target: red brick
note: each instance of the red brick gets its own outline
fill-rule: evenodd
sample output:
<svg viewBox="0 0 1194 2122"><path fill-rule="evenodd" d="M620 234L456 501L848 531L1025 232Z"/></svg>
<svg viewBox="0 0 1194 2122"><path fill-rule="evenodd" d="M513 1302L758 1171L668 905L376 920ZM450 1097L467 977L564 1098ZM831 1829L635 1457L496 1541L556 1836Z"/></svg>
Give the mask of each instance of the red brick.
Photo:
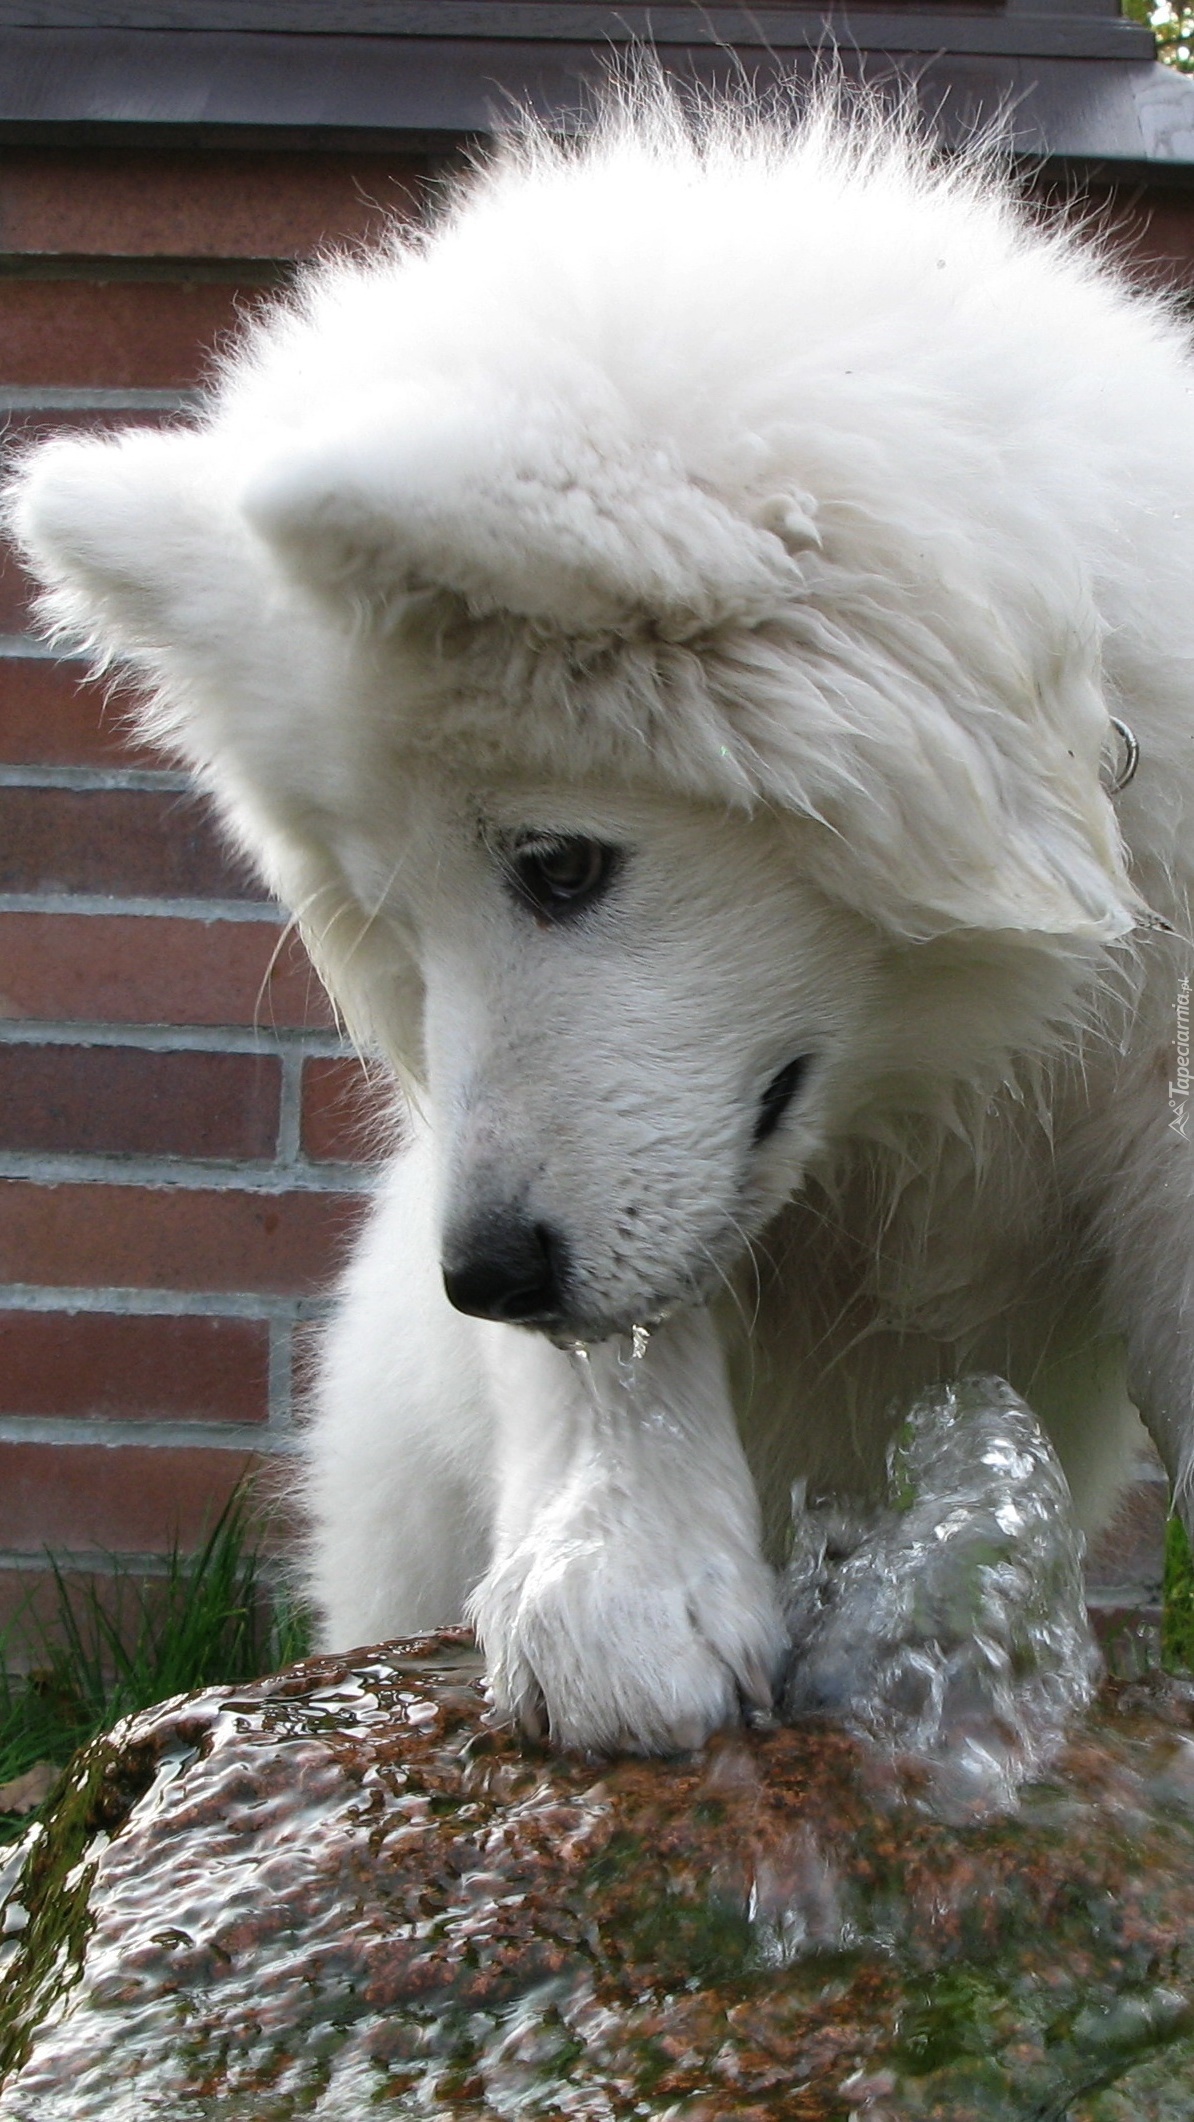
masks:
<svg viewBox="0 0 1194 2122"><path fill-rule="evenodd" d="M0 1312L0 1412L9 1415L261 1423L268 1415L269 1326L265 1321L215 1318Z"/></svg>
<svg viewBox="0 0 1194 2122"><path fill-rule="evenodd" d="M191 153L121 150L9 150L0 164L0 250L18 252L108 255L284 258L306 256L330 240L357 240L381 229L390 215L410 216L416 209L420 190L418 167L408 159L378 154L298 154L238 151Z"/></svg>
<svg viewBox="0 0 1194 2122"><path fill-rule="evenodd" d="M183 282L144 280L0 280L0 384L53 386L180 387L195 385L209 369L212 346L236 326L245 309L263 291L226 282Z"/></svg>
<svg viewBox="0 0 1194 2122"><path fill-rule="evenodd" d="M360 1062L352 1057L316 1057L304 1062L302 1081L301 1147L312 1160L376 1163L394 1146L393 1091L367 1075Z"/></svg>
<svg viewBox="0 0 1194 2122"><path fill-rule="evenodd" d="M34 586L7 541L0 540L0 634L17 634L33 630L34 624L32 609Z"/></svg>
<svg viewBox="0 0 1194 2122"><path fill-rule="evenodd" d="M1092 222L1112 253L1152 285L1189 286L1194 279L1194 210L1189 199L1183 195L1085 185L1077 196L1048 175L1030 188L1043 209L1046 222L1058 218L1072 224L1076 217Z"/></svg>
<svg viewBox="0 0 1194 2122"><path fill-rule="evenodd" d="M36 1554L48 1550L148 1553L168 1551L176 1538L183 1547L196 1547L239 1481L254 1464L253 1454L212 1448L0 1443L0 1547L12 1552Z"/></svg>
<svg viewBox="0 0 1194 2122"><path fill-rule="evenodd" d="M300 943L271 923L252 921L200 921L166 916L0 913L0 1017L61 1021L192 1025L329 1026L333 1020L327 999Z"/></svg>
<svg viewBox="0 0 1194 2122"><path fill-rule="evenodd" d="M27 1564L22 1568L0 1568L0 1633L8 1669L14 1673L45 1671L52 1648L63 1639L62 1597L54 1574L47 1562L38 1567ZM70 1568L60 1577L75 1616L88 1631L96 1605L130 1641L141 1613L147 1607L151 1612L167 1588L164 1574L135 1569L126 1561L117 1574L104 1566L107 1554L96 1554L96 1567ZM263 1586L262 1623L268 1623L268 1608ZM97 1646L109 1672L112 1660L104 1655L106 1646ZM275 1541L262 1538L260 1546L277 1545Z"/></svg>
<svg viewBox="0 0 1194 2122"><path fill-rule="evenodd" d="M44 1566L0 1569L0 1633L7 1667L12 1673L45 1671L54 1646L63 1640L62 1591L47 1561ZM165 1588L163 1577L132 1569L126 1564L118 1576L103 1565L107 1558L97 1555L97 1568L71 1569L60 1574L75 1617L88 1628L96 1605L115 1624L131 1634L143 1596L151 1600Z"/></svg>
<svg viewBox="0 0 1194 2122"><path fill-rule="evenodd" d="M113 1153L190 1158L259 1159L272 1156L276 1148L282 1065L275 1056L193 1052L152 1052L103 1046L15 1045L0 1048L0 1147L16 1151Z"/></svg>
<svg viewBox="0 0 1194 2122"><path fill-rule="evenodd" d="M308 1294L326 1285L345 1255L348 1237L363 1212L360 1195L302 1192L259 1194L246 1191L118 1186L92 1183L40 1186L30 1181L0 1181L0 1278L50 1287L130 1286L161 1289Z"/></svg>
<svg viewBox="0 0 1194 2122"><path fill-rule="evenodd" d="M61 1597L55 1577L48 1564L39 1568L0 1568L0 1640L3 1644L5 1666L13 1673L44 1667L50 1642L60 1640ZM84 1572L70 1571L62 1578L73 1598L81 1602L79 1610L89 1614L93 1597L107 1614L114 1616L119 1602L117 1579L108 1571ZM132 1580L139 1586L147 1581L143 1574Z"/></svg>
<svg viewBox="0 0 1194 2122"><path fill-rule="evenodd" d="M126 696L118 693L108 696L106 687L85 681L80 666L33 659L5 658L0 659L0 759L6 764L39 765L76 764L163 766L163 757L136 744L126 727L129 710Z"/></svg>
<svg viewBox="0 0 1194 2122"><path fill-rule="evenodd" d="M222 899L267 901L268 895L243 862L228 854L205 809L194 799L157 791L0 788L0 890L26 893L40 891L158 897L217 897Z"/></svg>
<svg viewBox="0 0 1194 2122"><path fill-rule="evenodd" d="M1131 261L1144 267L1148 277L1172 286L1189 287L1194 278L1194 213L1188 200L1177 197L1154 197L1135 204L1112 198L1107 202L1099 223L1126 252Z"/></svg>

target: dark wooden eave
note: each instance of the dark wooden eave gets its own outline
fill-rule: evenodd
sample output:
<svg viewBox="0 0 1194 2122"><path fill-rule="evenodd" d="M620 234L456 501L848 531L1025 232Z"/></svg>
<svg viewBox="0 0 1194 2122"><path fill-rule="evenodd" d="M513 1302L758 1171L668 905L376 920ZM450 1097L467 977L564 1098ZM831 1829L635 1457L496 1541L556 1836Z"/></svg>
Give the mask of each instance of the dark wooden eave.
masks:
<svg viewBox="0 0 1194 2122"><path fill-rule="evenodd" d="M759 84L809 76L831 48L847 73L914 88L917 100L947 138L958 139L1003 114L1019 152L1052 163L1194 178L1194 84L1155 63L1150 33L1120 18L1115 0L1000 0L850 7L549 4L548 0L131 0L0 0L0 142L365 148L447 142L488 132L516 102L564 124L581 109L614 52L649 41L670 73L712 84L744 74Z"/></svg>

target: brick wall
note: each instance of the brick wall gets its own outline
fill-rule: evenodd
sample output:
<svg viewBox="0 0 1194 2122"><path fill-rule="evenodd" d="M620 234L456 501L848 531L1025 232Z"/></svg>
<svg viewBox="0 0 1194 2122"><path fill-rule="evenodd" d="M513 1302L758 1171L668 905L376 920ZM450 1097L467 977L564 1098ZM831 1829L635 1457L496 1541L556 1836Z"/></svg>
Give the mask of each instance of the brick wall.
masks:
<svg viewBox="0 0 1194 2122"><path fill-rule="evenodd" d="M48 658L28 631L25 583L0 553L0 1282L0 1624L42 1581L47 1546L70 1568L105 1568L114 1553L150 1571L175 1535L191 1542L246 1467L288 1448L298 1340L359 1213L366 1172L353 1098L360 1071L344 1054L310 967L250 878L230 864L180 777L123 738L118 713L72 664ZM0 407L9 435L165 419L185 405L213 344L243 308L328 239L366 236L386 212L417 213L423 176L411 161L377 155L21 150L0 150ZM1109 1621L1155 1613L1165 1489L1148 1464L1091 1572L1096 1598ZM1119 210L1148 269L1191 279L1194 210L1176 196Z"/></svg>
<svg viewBox="0 0 1194 2122"><path fill-rule="evenodd" d="M191 1544L246 1468L288 1448L298 1339L359 1215L365 1174L359 1066L345 1055L317 980L254 880L229 860L182 776L125 739L118 712L75 664L48 657L29 631L26 584L11 560L0 566L0 1362L0 1622L43 1592L46 1548L68 1568L106 1569L114 1555L152 1572L175 1536ZM36 432L161 420L184 408L218 336L302 255L418 208L420 173L401 158L325 155L8 152L0 156L0 412L12 441Z"/></svg>

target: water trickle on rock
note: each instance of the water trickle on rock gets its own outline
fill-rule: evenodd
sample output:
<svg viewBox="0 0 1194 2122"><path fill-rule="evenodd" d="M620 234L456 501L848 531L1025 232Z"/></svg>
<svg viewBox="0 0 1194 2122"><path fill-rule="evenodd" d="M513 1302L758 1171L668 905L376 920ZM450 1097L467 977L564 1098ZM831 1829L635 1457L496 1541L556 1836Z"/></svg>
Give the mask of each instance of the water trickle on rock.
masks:
<svg viewBox="0 0 1194 2122"><path fill-rule="evenodd" d="M971 1379L918 1400L892 1449L887 1503L865 1521L801 1503L785 1593L797 1647L785 1688L790 1725L722 1733L697 1753L662 1762L562 1757L487 1723L481 1662L463 1630L302 1665L251 1686L212 1690L133 1719L78 1758L53 1807L0 1879L0 2122L359 2122L366 2113L520 2122L847 2122L1187 2122L1194 2111L1194 1682L1109 1683L1091 1708L1098 1666L1081 1599L1081 1552L1061 1471L1029 1411L1000 1381ZM659 1410L638 1336L573 1354L594 1406L624 1431L647 1436Z"/></svg>
<svg viewBox="0 0 1194 2122"><path fill-rule="evenodd" d="M725 1735L683 1760L602 1762L558 1756L486 1726L479 1660L460 1633L307 1664L252 1686L210 1691L132 1720L80 1758L46 1827L27 1843L8 1890L22 1912L0 2005L3 2122L359 2122L372 2112L462 2122L732 2122L1187 2122L1194 2111L1194 1690L1179 1683L1112 1687L1011 1821L986 1817L947 1827L921 1804L918 1773L824 1722Z"/></svg>

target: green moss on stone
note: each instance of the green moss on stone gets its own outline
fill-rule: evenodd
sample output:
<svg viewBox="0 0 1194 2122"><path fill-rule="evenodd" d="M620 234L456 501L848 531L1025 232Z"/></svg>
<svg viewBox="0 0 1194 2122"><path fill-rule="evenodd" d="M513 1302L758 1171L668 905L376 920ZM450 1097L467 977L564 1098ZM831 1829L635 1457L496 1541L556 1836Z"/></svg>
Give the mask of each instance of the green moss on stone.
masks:
<svg viewBox="0 0 1194 2122"><path fill-rule="evenodd" d="M46 1824L33 1829L27 1855L9 1906L24 1910L28 1922L0 1992L0 2078L24 2062L36 2027L78 1978L93 1920L88 1901L97 1863L85 1861L97 1832L111 1831L153 1777L153 1766L140 1779L126 1750L104 1737L81 1751L65 1773Z"/></svg>
<svg viewBox="0 0 1194 2122"><path fill-rule="evenodd" d="M902 2014L894 2052L903 2067L914 2075L925 2076L967 2058L986 2058L990 2052L1003 1999L1002 1988L972 1969L951 1966L913 1986L911 2006Z"/></svg>

